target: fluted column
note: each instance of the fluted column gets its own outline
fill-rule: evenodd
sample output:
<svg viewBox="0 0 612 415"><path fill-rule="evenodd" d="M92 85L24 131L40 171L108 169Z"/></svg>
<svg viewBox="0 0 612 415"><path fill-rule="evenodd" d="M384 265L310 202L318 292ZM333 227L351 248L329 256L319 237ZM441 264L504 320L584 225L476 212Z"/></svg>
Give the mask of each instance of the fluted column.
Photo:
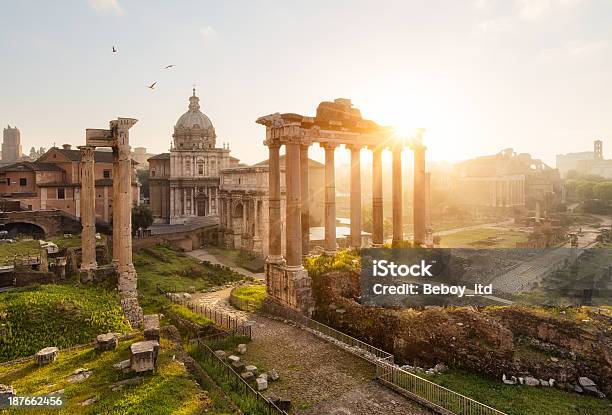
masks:
<svg viewBox="0 0 612 415"><path fill-rule="evenodd" d="M269 153L269 177L268 181L269 187L269 200L268 204L269 208L269 252L268 261L279 261L282 259L281 242L281 233L280 190L280 174L279 153L280 143L276 142L267 142Z"/></svg>
<svg viewBox="0 0 612 415"><path fill-rule="evenodd" d="M373 148L372 177L373 181L372 186L372 222L373 226L372 233L372 242L373 246L378 247L382 246L384 241L383 232L383 203L382 180L382 148Z"/></svg>
<svg viewBox="0 0 612 415"><path fill-rule="evenodd" d="M358 146L350 147L351 153L351 167L350 190L350 246L357 249L361 247L361 177L360 160L361 148Z"/></svg>
<svg viewBox="0 0 612 415"><path fill-rule="evenodd" d="M114 165L113 176L118 183L118 198L114 206L115 215L118 215L119 229L118 278L118 289L121 299L122 308L129 322L134 326L142 324L143 314L138 302L137 281L137 275L132 260L132 231L131 220L132 198L132 169L129 139L129 130L138 120L128 118L121 118L111 122L111 130L115 131L115 146L117 150L117 161ZM115 233L116 228L112 229Z"/></svg>
<svg viewBox="0 0 612 415"><path fill-rule="evenodd" d="M81 213L82 235L81 233L82 245L82 255L81 270L88 271L97 268L96 255L95 222L95 183L94 146L82 146L78 148L81 150Z"/></svg>
<svg viewBox="0 0 612 415"><path fill-rule="evenodd" d="M113 244L112 255L112 265L117 269L119 265L120 237L120 230L121 226L120 222L119 205L120 204L119 197L119 175L118 177L119 169L118 165L119 163L119 155L117 147L113 147L112 151L113 153L112 185L112 194L113 198L112 207L112 240Z"/></svg>
<svg viewBox="0 0 612 415"><path fill-rule="evenodd" d="M301 183L300 172L301 168L300 157L300 143L296 140L290 139L286 144L285 182L286 180L286 256L287 266L294 267L301 267L302 255L302 236L301 213Z"/></svg>
<svg viewBox="0 0 612 415"><path fill-rule="evenodd" d="M324 249L326 254L334 254L336 251L336 216L335 193L335 166L334 155L335 145L331 144L323 144L322 146L325 150L325 236Z"/></svg>
<svg viewBox="0 0 612 415"><path fill-rule="evenodd" d="M309 197L309 165L308 152L309 144L302 144L300 147L300 168L301 190L301 229L302 251L302 255L307 255L309 251L309 234L310 230L309 213L310 202Z"/></svg>
<svg viewBox="0 0 612 415"><path fill-rule="evenodd" d="M417 144L413 149L414 153L414 162L413 219L414 245L420 245L425 243L426 233L426 199L427 193L426 189L425 156L426 147L421 144Z"/></svg>
<svg viewBox="0 0 612 415"><path fill-rule="evenodd" d="M403 208L402 185L402 176L401 159L402 147L398 145L392 148L392 208L393 222L392 245L395 246L399 245L403 239Z"/></svg>

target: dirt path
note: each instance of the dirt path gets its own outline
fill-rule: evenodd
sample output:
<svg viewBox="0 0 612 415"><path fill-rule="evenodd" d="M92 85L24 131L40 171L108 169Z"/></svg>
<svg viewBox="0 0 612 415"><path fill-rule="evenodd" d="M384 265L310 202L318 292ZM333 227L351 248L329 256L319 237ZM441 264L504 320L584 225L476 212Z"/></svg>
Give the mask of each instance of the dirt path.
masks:
<svg viewBox="0 0 612 415"><path fill-rule="evenodd" d="M281 377L279 381L269 383L270 387L268 391L282 397L291 399L295 414L306 415L423 415L431 413L413 402L381 385L375 381L375 369L372 364L333 345L314 335L289 324L262 316L235 310L227 301L230 289L220 291L193 295L193 301L253 322L253 338L241 360L249 364L253 364L263 371L276 369Z"/></svg>

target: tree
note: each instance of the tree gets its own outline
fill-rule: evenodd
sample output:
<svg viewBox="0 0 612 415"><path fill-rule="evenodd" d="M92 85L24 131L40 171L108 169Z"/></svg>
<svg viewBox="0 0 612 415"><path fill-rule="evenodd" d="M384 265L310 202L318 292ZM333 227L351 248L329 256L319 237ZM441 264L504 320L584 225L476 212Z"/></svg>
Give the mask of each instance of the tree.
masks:
<svg viewBox="0 0 612 415"><path fill-rule="evenodd" d="M595 198L603 200L608 201L612 200L612 182L608 181L609 182L604 182L598 183L593 186L593 193Z"/></svg>
<svg viewBox="0 0 612 415"><path fill-rule="evenodd" d="M148 207L143 205L139 205L132 208L132 234L134 235L139 228L143 230L148 228L152 225L154 221L152 211Z"/></svg>

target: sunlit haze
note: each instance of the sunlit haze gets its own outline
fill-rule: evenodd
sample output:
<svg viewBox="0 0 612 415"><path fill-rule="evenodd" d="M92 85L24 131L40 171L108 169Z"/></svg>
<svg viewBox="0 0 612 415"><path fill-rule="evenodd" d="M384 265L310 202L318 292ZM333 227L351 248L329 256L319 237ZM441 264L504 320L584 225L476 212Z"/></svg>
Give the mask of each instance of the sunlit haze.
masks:
<svg viewBox="0 0 612 415"><path fill-rule="evenodd" d="M19 126L25 153L32 147L83 143L85 128L105 127L107 120L121 115L140 119L130 135L134 146L146 146L151 153L168 151L174 123L187 107L192 85L196 84L203 111L212 119L220 143L229 142L234 155L248 164L266 158L263 127L254 123L259 116L279 111L313 115L319 101L349 97L366 118L406 130L424 127L429 160L458 160L511 147L553 164L556 153L589 150L593 139L603 139L606 156L612 155L612 110L611 3L602 1L544 0L286 2L280 1L238 1L221 3L212 1L176 1L87 0L54 2L4 2L0 41L1 67L0 123ZM312 155L320 159L321 151L313 148ZM158 81L153 91L145 86Z"/></svg>

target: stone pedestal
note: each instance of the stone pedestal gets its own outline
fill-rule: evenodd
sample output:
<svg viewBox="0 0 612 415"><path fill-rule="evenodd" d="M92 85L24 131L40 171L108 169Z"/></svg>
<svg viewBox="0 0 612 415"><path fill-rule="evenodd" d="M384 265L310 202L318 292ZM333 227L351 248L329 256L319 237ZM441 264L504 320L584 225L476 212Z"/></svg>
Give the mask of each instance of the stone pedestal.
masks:
<svg viewBox="0 0 612 415"><path fill-rule="evenodd" d="M159 343L156 341L145 341L134 343L130 346L130 367L132 371L139 372L152 371L155 369L157 356L159 349Z"/></svg>
<svg viewBox="0 0 612 415"><path fill-rule="evenodd" d="M143 319L144 321L144 338L147 340L153 340L160 341L160 322L158 314L152 314L150 315L145 315Z"/></svg>
<svg viewBox="0 0 612 415"><path fill-rule="evenodd" d="M35 360L38 365L45 365L54 362L57 357L59 353L59 349L56 347L47 347L42 349L35 354Z"/></svg>
<svg viewBox="0 0 612 415"><path fill-rule="evenodd" d="M99 351L103 351L114 350L118 347L118 338L117 334L113 333L106 333L96 336L96 347Z"/></svg>
<svg viewBox="0 0 612 415"><path fill-rule="evenodd" d="M280 304L298 311L308 316L312 315L313 307L311 284L311 280L306 269L299 267L292 267L282 264L266 262L266 279L268 296Z"/></svg>

